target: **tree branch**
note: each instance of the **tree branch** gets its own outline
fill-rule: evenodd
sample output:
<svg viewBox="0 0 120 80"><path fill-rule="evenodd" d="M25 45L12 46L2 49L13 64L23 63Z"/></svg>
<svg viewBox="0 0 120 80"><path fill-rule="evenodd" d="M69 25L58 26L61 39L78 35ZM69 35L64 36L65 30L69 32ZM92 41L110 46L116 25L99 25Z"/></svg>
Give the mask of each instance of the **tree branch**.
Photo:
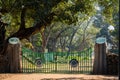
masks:
<svg viewBox="0 0 120 80"><path fill-rule="evenodd" d="M26 9L27 8L23 7L21 13L21 20L20 29L19 30L25 29L25 19Z"/></svg>
<svg viewBox="0 0 120 80"><path fill-rule="evenodd" d="M20 40L26 38L26 39L30 37L32 35L38 32L42 29L46 27L45 26L49 25L50 24L52 20L54 15L56 14L52 13L47 16L41 21L37 23L33 26L29 28L24 28L23 30L23 28L18 30L18 31L9 37L8 39L11 37L18 37Z"/></svg>

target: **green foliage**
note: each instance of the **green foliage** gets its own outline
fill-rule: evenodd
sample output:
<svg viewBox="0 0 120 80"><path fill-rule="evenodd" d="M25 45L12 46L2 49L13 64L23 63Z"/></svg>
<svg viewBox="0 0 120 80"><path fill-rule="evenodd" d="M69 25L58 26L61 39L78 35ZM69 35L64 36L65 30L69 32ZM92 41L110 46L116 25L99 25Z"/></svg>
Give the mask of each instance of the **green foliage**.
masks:
<svg viewBox="0 0 120 80"><path fill-rule="evenodd" d="M21 39L22 46L23 46L29 49L33 49L34 47L33 46L28 40L24 39L22 41Z"/></svg>
<svg viewBox="0 0 120 80"><path fill-rule="evenodd" d="M40 46L42 45L42 41L41 34L39 33L35 35L36 37L35 41L35 45L39 47Z"/></svg>
<svg viewBox="0 0 120 80"><path fill-rule="evenodd" d="M96 13L95 4L97 4L101 6L99 7L103 7L103 12L100 14L104 14L103 17L105 18L105 22L106 21L113 24L113 21L112 14L118 12L118 4L119 4L118 0L0 0L0 11L2 15L2 19L5 23L6 22L10 24L6 27L6 38L18 31L19 28L21 23L21 12L23 8L26 8L25 19L25 27L28 28L32 27L34 25L39 22L44 22L46 27L46 24L48 24L46 20L50 14L53 13L55 14L53 18L53 22L49 24L53 25L54 26L47 31L45 32L48 34L50 34L50 37L55 38L60 32L61 31L59 38L60 40L60 38L66 42L67 43L63 46L68 46L68 44L70 41L71 36L76 28L78 28L78 29L73 38L71 46L75 49L79 50L78 47L80 47L82 43L84 35L86 40L85 42L86 46L84 47L88 47L87 43L88 44L93 45L90 39L92 37L98 32L98 29L91 27L86 29L86 31L84 31L89 21L89 18L95 15ZM36 46L38 46L42 45L42 40L39 34L36 38L37 41L35 41ZM118 29L116 29L116 31L111 34L113 34L115 35ZM84 23L84 25L78 24L80 23ZM48 27L50 27L49 25ZM78 27L79 25L79 29ZM59 41L58 43L60 43Z"/></svg>
<svg viewBox="0 0 120 80"><path fill-rule="evenodd" d="M67 1L68 2L64 1L57 5L57 7L53 8L53 10L57 16L55 16L55 20L60 20L61 22L68 23L68 24L75 23L77 20L78 22L78 16L81 14L85 14L86 16L86 17L83 18L87 18L87 16L91 16L92 15L93 15L95 11L94 6L95 5L93 5L95 1L91 1L87 0L89 1L84 0L80 1L81 0L69 0ZM89 12L92 11L92 13Z"/></svg>
<svg viewBox="0 0 120 80"><path fill-rule="evenodd" d="M118 0L86 0L88 1L84 0L51 0L53 1L49 0L28 0L30 1L26 0L4 0L6 1L1 0L0 2L1 6L0 7L3 9L7 10L8 13L13 15L10 16L14 16L19 15L23 6L27 8L27 14L26 12L28 19L28 20L32 18L34 21L32 22L37 21L41 21L41 20L46 18L46 15L50 14L52 12L56 14L57 15L53 18L56 18L53 20L58 20L63 22L72 23L77 21L77 17L79 12L86 15L86 17L89 16L93 15L95 12L94 3L95 5L98 1L98 5L99 4L105 8L104 10L105 16L106 16L108 20L109 19L108 17L112 16L113 11L118 11Z"/></svg>
<svg viewBox="0 0 120 80"><path fill-rule="evenodd" d="M114 22L113 20L114 24L114 30L109 32L111 33L111 35L113 39L113 42L117 45L117 49L119 45L118 46L119 42L119 13L118 12L114 14L113 13L113 18Z"/></svg>
<svg viewBox="0 0 120 80"><path fill-rule="evenodd" d="M98 0L98 2L100 5L100 6L104 7L103 12L103 13L105 17L106 21L112 24L113 24L112 20L113 18L112 17L113 13L115 13L119 11L119 0Z"/></svg>

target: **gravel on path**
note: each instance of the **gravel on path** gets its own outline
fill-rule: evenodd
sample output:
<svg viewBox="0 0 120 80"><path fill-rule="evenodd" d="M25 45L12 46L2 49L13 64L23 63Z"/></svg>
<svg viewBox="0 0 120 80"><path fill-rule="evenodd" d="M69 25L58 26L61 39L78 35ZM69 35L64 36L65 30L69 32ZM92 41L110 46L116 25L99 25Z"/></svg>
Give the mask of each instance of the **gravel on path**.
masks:
<svg viewBox="0 0 120 80"><path fill-rule="evenodd" d="M0 80L119 80L118 77L118 76L104 75L94 75L80 74L45 74L37 73L39 74L35 73L30 73L32 74L0 74Z"/></svg>

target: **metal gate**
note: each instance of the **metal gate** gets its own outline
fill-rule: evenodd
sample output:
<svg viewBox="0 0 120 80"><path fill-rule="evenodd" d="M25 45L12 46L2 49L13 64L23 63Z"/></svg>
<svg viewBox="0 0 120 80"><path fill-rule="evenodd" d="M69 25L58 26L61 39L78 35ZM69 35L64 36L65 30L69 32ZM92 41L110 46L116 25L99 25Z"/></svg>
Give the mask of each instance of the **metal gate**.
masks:
<svg viewBox="0 0 120 80"><path fill-rule="evenodd" d="M92 70L93 68L92 53L92 48L89 48L83 51L79 52L72 52L68 54L67 52L57 52L45 53L41 53L33 52L33 51L26 48L22 48L22 66L21 64L22 72L25 73L83 73L81 74L85 73L89 74Z"/></svg>

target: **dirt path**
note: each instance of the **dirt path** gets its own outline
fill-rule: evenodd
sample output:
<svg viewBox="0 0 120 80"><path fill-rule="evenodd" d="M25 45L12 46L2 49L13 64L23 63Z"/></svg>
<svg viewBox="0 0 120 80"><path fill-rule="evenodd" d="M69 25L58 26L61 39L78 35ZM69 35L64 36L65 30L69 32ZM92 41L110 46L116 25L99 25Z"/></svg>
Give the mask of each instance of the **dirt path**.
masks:
<svg viewBox="0 0 120 80"><path fill-rule="evenodd" d="M112 76L98 75L93 75L79 74L38 74L40 73L36 74L32 73L34 74L0 74L0 80L118 80L118 77L116 76Z"/></svg>

